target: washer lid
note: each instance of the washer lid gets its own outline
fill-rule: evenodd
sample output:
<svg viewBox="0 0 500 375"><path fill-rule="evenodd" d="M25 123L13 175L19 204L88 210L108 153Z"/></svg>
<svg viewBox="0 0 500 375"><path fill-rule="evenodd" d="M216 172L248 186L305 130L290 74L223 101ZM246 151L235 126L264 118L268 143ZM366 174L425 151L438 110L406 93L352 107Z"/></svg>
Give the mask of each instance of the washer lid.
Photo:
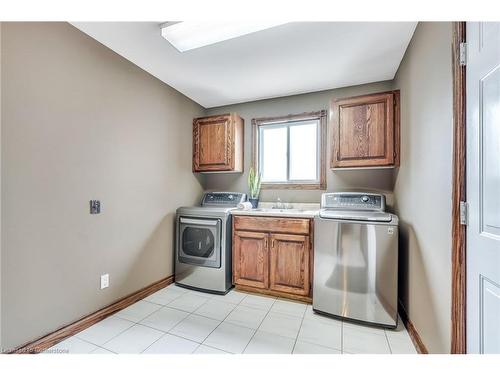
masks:
<svg viewBox="0 0 500 375"><path fill-rule="evenodd" d="M381 222L391 222L393 219L393 215L389 213L382 212L366 211L355 211L341 210L321 209L319 213L319 217L327 219L350 220L362 221Z"/></svg>
<svg viewBox="0 0 500 375"><path fill-rule="evenodd" d="M196 206L192 207L179 207L177 210L177 214L186 215L200 216L207 217L216 217L225 216L229 214L233 210L237 209L237 207L207 207Z"/></svg>

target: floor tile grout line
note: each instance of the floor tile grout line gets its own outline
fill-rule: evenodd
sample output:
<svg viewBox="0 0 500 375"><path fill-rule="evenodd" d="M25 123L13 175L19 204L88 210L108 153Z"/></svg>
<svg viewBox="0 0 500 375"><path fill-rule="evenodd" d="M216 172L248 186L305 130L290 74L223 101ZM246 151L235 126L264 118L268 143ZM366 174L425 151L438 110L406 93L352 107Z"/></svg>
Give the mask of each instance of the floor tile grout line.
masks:
<svg viewBox="0 0 500 375"><path fill-rule="evenodd" d="M162 331L159 331L163 333L159 338L154 341L144 349L140 352L141 354L145 352L147 349L153 345L162 338L167 335L167 333Z"/></svg>
<svg viewBox="0 0 500 375"><path fill-rule="evenodd" d="M217 325L205 338L202 342L203 345L204 343L213 332L227 319L227 315L226 318ZM240 301L241 302L237 305L239 306L243 300L247 298L248 294ZM225 322L228 324L231 324L227 322ZM229 314L228 315L229 317Z"/></svg>
<svg viewBox="0 0 500 375"><path fill-rule="evenodd" d="M204 343L211 334L223 323L229 314L221 321L220 321L218 325L211 331L210 332L203 340L200 344L200 345L204 344ZM237 305L230 311L232 312L238 305ZM193 313L191 313L191 315L195 315L200 316L198 315ZM246 298L245 296L242 300ZM215 348L213 349L218 349L216 348ZM214 318L213 320L215 320ZM209 346L208 344L207 346ZM241 301L240 302L241 304Z"/></svg>
<svg viewBox="0 0 500 375"><path fill-rule="evenodd" d="M294 339L288 336L284 336L280 334L273 333L265 331L261 331L264 332L269 333L280 337L283 338ZM269 311L270 313L286 315L288 317L295 318L299 318L298 316L294 316L287 314L285 314L278 312L279 313L275 312ZM300 327L299 330L300 332ZM259 327L260 329L260 326Z"/></svg>
<svg viewBox="0 0 500 375"><path fill-rule="evenodd" d="M222 349L217 348L207 344L203 343L201 343L200 346L203 346L201 345L209 347L213 349L219 350L225 353L226 354L236 354L234 353L233 353L226 351Z"/></svg>
<svg viewBox="0 0 500 375"><path fill-rule="evenodd" d="M344 321L341 321L341 354L344 354Z"/></svg>
<svg viewBox="0 0 500 375"><path fill-rule="evenodd" d="M129 330L135 326L139 324L136 322L128 321L134 324L132 324L132 325L119 333L115 335L111 338L107 340L102 344L102 348L108 350L108 349L103 346L108 343L112 340Z"/></svg>
<svg viewBox="0 0 500 375"><path fill-rule="evenodd" d="M337 348L332 347L323 345L316 342L307 341L301 340L301 342L308 344L309 344L323 348L335 351L342 353L342 350Z"/></svg>
<svg viewBox="0 0 500 375"><path fill-rule="evenodd" d="M132 321L124 318L120 318L119 316L115 316L118 318L134 323L134 324L118 334L114 336L102 344L103 345L107 344L109 342L120 335L129 330L133 327L139 325L142 327L146 327L152 329L154 329L160 332L165 332L142 324L140 324L140 323L152 315L160 310L166 306L162 306L149 314L137 322ZM148 302L143 299L136 302L143 301ZM155 341L155 342L159 340L160 338L164 336L163 334L162 336ZM103 347L101 348L108 350L107 348ZM161 306L162 305L156 304L157 305ZM115 315L110 315L113 316ZM148 348L144 349L145 350Z"/></svg>
<svg viewBox="0 0 500 375"><path fill-rule="evenodd" d="M142 351L140 353L144 353L147 349L153 345L158 341L165 336L179 324L193 314L192 312L186 312L189 314L183 319L182 319L177 323L168 331L167 332L160 330L156 329L156 331L157 330L163 333L158 339L153 342ZM155 329L151 327L141 324L140 323L156 312L160 310L161 308L150 314L137 323L137 325L141 325L141 326L153 329ZM183 293L178 297L171 301L169 302L172 302L181 297L189 293L190 292L185 292L187 293ZM209 301L209 299L206 300L208 301L206 301L199 306L200 307ZM176 310L180 311L184 311L182 310L176 309ZM191 341L195 341L184 338L185 339ZM181 336L178 336L174 335L174 336L179 337ZM170 307L170 308L175 309L175 308Z"/></svg>
<svg viewBox="0 0 500 375"><path fill-rule="evenodd" d="M298 337L302 328L302 326L304 322L305 316L307 312L307 305L306 308L302 316L301 323L298 330L297 335L295 339L291 354L293 354L294 351L297 343Z"/></svg>
<svg viewBox="0 0 500 375"><path fill-rule="evenodd" d="M218 325L204 338L201 344L204 344L205 342L212 333L225 321L223 320L224 321L220 321Z"/></svg>
<svg viewBox="0 0 500 375"><path fill-rule="evenodd" d="M389 338L388 338L387 333L384 328L384 333L386 340L389 350L390 354L394 354L392 352L392 348L390 344Z"/></svg>
<svg viewBox="0 0 500 375"><path fill-rule="evenodd" d="M277 300L278 299L274 299L273 303L271 305L268 310L266 314L258 326L250 339L247 343L241 354L244 354L248 346L258 331L262 324L265 320L271 311L272 307L273 307Z"/></svg>
<svg viewBox="0 0 500 375"><path fill-rule="evenodd" d="M84 331L83 330L67 338L76 338L85 342L93 345L97 347L93 351L99 348L110 351L112 351L103 346L115 338L129 330L135 326L139 325L150 329L154 329L160 332L165 333L163 335L145 349L146 350L157 341L168 333L170 333L169 331L165 332L165 331L150 327L140 323L164 307L166 307L169 305L164 305L144 300L148 297L146 297L131 305L141 301L149 303L154 304L161 307L152 312L140 320L136 322L128 319L117 316L119 311L109 316L123 320L134 324L113 336L101 344L99 345L78 336L79 333ZM171 307L169 308L188 313L187 316L172 327L171 330L185 319L194 314L193 312L189 312ZM191 292L187 291L186 293L180 293L180 295L173 300L168 303L171 303L176 299ZM212 298L208 298L203 304L198 307L198 308L208 302ZM100 322L97 322L86 329L94 326ZM179 336L174 335L174 336L186 339L186 338ZM167 286L160 291L169 287ZM119 354L114 352L112 353ZM194 342L196 341L190 340ZM104 318L107 319L108 317Z"/></svg>
<svg viewBox="0 0 500 375"><path fill-rule="evenodd" d="M275 298L267 296L263 297L266 298L274 299L274 300L270 307L266 310L258 308L251 306L243 305L241 304L247 296L255 296L254 294L239 292L247 295L242 299L238 305L238 306L242 306L251 309L261 311L266 311L266 313L260 324L259 324L257 328L253 328L246 326L240 325L236 323L226 322L227 316L224 321L225 322L239 327L256 330L255 331L251 338L249 342L251 341L261 326L264 321L270 313L275 313L285 315L291 318L299 318L298 316L281 312L271 311L276 302L280 300L279 298ZM274 335L282 338L293 339L288 336L284 336L280 334L272 333ZM305 314L305 310L301 320L303 321ZM244 350L245 350L249 343L248 343ZM308 306L306 305L306 311ZM270 332L262 331L268 333ZM256 296L261 297L259 295ZM300 326L299 329L300 332ZM295 301L290 301L293 302Z"/></svg>
<svg viewBox="0 0 500 375"><path fill-rule="evenodd" d="M136 324L141 321L147 318L161 309L163 307L160 307L145 316L138 321L134 321L129 319L123 318L119 316L115 316L117 317L121 319L126 320L130 322L136 323ZM110 316L114 316L120 312L119 310L118 312ZM140 300L135 303L142 301L144 300ZM155 304L157 306L161 306L156 304ZM124 310L120 310L122 311Z"/></svg>
<svg viewBox="0 0 500 375"><path fill-rule="evenodd" d="M205 315L196 314L196 310L197 311L202 307L209 303L210 301L214 301L213 299L210 299L204 303L194 310L192 313L193 314L204 317L216 320L220 320L211 317L203 316ZM222 321L224 321L227 317L238 305L232 303L220 301L216 301L217 302L232 305L233 307L230 311Z"/></svg>
<svg viewBox="0 0 500 375"><path fill-rule="evenodd" d="M185 294L180 294L180 295L176 297L171 300L165 305L161 303L150 301L145 299L139 300L142 301L154 304L159 305L163 307L164 307L171 303L177 299L183 296ZM148 298L147 296L146 298Z"/></svg>
<svg viewBox="0 0 500 375"><path fill-rule="evenodd" d="M185 338L171 333L172 330L183 321L187 319L188 317L192 315L200 316L202 315L197 315L194 311L192 312L188 312L188 316L187 316L182 320L180 321L173 327L167 333L171 334L177 337ZM207 335L199 345L197 348L202 345L210 346L206 344L205 343L206 339L224 322L227 317L227 315L225 319L224 317L224 320L220 321L218 325ZM236 304L232 311L246 298L246 296L237 304ZM209 299L204 303L197 308L197 309L204 305L204 304L208 303ZM219 348L212 347L212 348L217 349ZM212 318L204 317L210 319ZM213 319L211 320L215 320L217 319ZM182 311L184 310L179 310Z"/></svg>
<svg viewBox="0 0 500 375"><path fill-rule="evenodd" d="M95 351L99 349L102 349L108 351L113 354L119 354L103 347L96 345L98 347L91 352L88 354L94 354Z"/></svg>
<svg viewBox="0 0 500 375"><path fill-rule="evenodd" d="M332 322L321 321L317 321L323 324L325 324L329 326L336 326L340 325L341 335L341 343L340 348L328 346L314 342L306 340L302 340L303 342L314 345L322 347L328 349L342 352L343 350L343 320L336 319L332 319ZM302 322L301 327L301 329L304 322L304 321L311 320L306 318L307 310L306 308ZM315 316L314 313L314 309L313 312L313 316ZM313 322L316 319L312 319ZM312 310L312 303L311 305L310 304ZM298 341L298 336L297 339Z"/></svg>
<svg viewBox="0 0 500 375"><path fill-rule="evenodd" d="M221 350L226 353L231 354L230 353L218 348L216 348L204 343L209 336L222 324L230 313L213 329L201 343L175 334L171 332L175 327L188 318L193 315L202 317L218 321L218 319L215 319L196 314L195 312L201 307L210 301L212 299L208 299L193 312L189 312L184 310L177 309L173 307L169 307L176 310L188 313L188 315L173 326L169 331L165 331L142 324L140 324L150 316L162 308L156 310L142 319L138 322L133 322L134 324L130 327L113 337L114 338L124 332L136 325L156 330L163 333L160 337L144 349L141 353L144 353L147 349L153 345L167 334L198 344L198 345L193 352L197 350L201 345L205 345L214 349ZM232 308L231 312L250 294L248 294L236 305L230 304L235 306ZM276 301L275 299L269 310L266 314L265 318ZM103 344L108 342L113 339L110 339ZM110 350L103 347L101 349ZM190 292L188 292L181 295L182 296ZM163 305L163 307L168 307L167 305Z"/></svg>
<svg viewBox="0 0 500 375"><path fill-rule="evenodd" d="M76 338L85 342L93 345L97 347L97 348L93 350L95 350L99 348L104 349L110 351L110 350L103 347L104 344L110 340L108 340L104 343L99 345L80 337L79 337L75 335L74 336L70 336L71 339L71 337ZM128 328L114 336L113 337L113 338L117 336L121 333L127 330Z"/></svg>
<svg viewBox="0 0 500 375"><path fill-rule="evenodd" d="M166 331L161 331L165 334L162 337L168 334L169 335L174 336L178 338L184 339L190 341L199 345L200 345L204 344L197 341L190 339L187 338L171 332L170 331L164 332ZM173 329L175 326L171 328Z"/></svg>
<svg viewBox="0 0 500 375"><path fill-rule="evenodd" d="M174 329L179 324L184 321L192 315L194 315L194 312L186 312L189 314L183 319L182 319L172 327L169 331L165 332L166 331L158 330L165 333L161 336L142 351L141 353L144 353L147 349L153 345L163 337L167 335L167 334L171 334L170 331ZM195 309L197 309L207 303L210 299L209 297L208 299L199 306ZM175 335L174 336L183 338L190 341L197 343L196 341L187 339L187 338ZM189 291L180 295L182 296L177 297L179 298L189 293ZM141 322L154 313L154 312L141 320ZM136 323L142 326L146 326L144 325L140 324L140 322ZM197 346L195 350L202 344L198 343L199 345ZM172 303L175 299L171 301ZM180 311L184 311L182 310L177 310ZM152 328L147 326L145 327ZM155 312L158 311L157 309Z"/></svg>

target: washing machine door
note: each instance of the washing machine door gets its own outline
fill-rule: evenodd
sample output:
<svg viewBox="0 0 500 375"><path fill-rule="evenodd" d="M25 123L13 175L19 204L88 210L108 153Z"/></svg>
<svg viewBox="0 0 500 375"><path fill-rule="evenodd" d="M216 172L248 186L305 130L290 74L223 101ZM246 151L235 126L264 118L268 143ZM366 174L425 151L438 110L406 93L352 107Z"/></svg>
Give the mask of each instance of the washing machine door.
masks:
<svg viewBox="0 0 500 375"><path fill-rule="evenodd" d="M217 268L221 268L221 227L222 223L221 219L200 217L188 217L180 216L178 224L178 239L177 243L178 249L177 253L178 261L182 263Z"/></svg>

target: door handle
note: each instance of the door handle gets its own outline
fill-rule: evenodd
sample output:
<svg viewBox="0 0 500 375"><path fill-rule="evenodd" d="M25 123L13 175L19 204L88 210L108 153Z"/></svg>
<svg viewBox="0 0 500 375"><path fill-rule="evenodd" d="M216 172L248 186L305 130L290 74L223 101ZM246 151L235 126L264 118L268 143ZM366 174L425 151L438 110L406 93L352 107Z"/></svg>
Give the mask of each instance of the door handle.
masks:
<svg viewBox="0 0 500 375"><path fill-rule="evenodd" d="M218 224L218 220L197 219L193 219L181 217L180 219L180 223L182 224L193 225L214 226L216 226Z"/></svg>

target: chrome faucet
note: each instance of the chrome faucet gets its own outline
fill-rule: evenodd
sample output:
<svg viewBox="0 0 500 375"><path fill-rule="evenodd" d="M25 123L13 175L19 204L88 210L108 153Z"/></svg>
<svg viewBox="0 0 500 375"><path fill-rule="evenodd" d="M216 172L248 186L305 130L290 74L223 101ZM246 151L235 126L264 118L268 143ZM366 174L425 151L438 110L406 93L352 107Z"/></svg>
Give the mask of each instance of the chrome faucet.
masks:
<svg viewBox="0 0 500 375"><path fill-rule="evenodd" d="M272 208L275 209L281 209L285 206L284 205L281 201L280 197L278 197L275 204Z"/></svg>

